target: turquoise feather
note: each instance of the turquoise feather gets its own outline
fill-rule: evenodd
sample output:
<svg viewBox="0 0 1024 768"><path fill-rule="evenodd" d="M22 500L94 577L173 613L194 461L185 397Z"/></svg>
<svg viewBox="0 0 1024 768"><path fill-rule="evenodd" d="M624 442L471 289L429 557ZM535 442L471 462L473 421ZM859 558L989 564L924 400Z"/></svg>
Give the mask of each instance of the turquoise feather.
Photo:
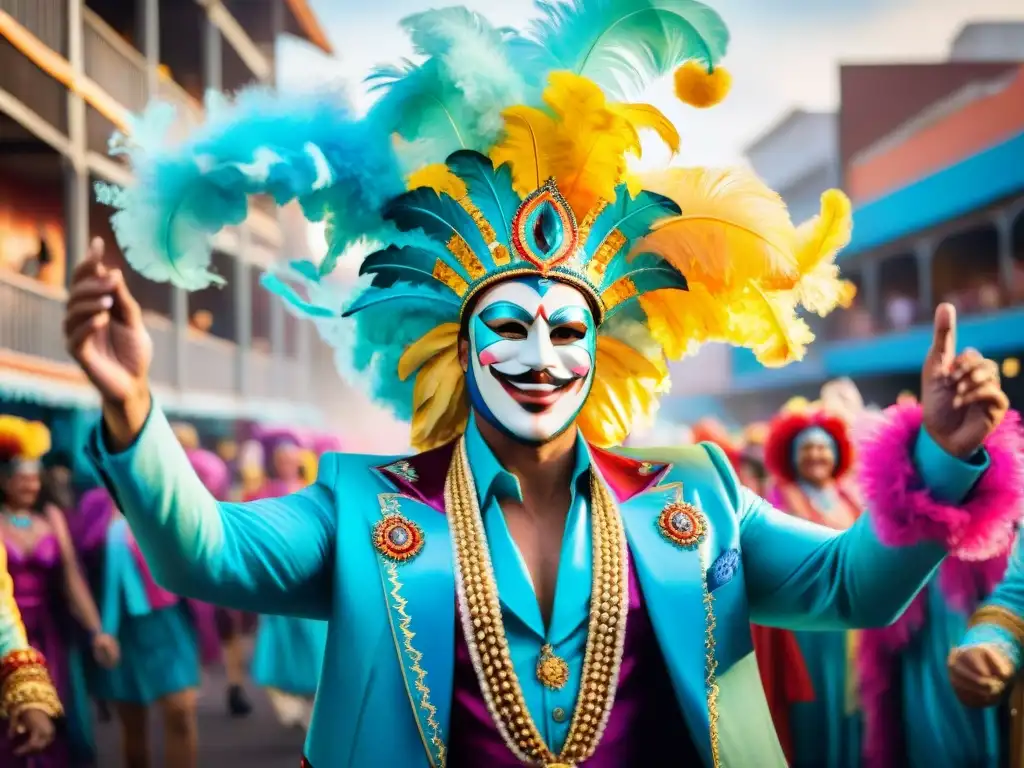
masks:
<svg viewBox="0 0 1024 768"><path fill-rule="evenodd" d="M467 211L449 196L424 187L412 190L391 201L384 210L384 217L402 231L420 230L440 247L438 251L440 258L461 274L466 274L457 260L447 249L447 244L453 234L458 234L484 264L490 259L489 249L476 223Z"/></svg>
<svg viewBox="0 0 1024 768"><path fill-rule="evenodd" d="M284 281L275 274L267 272L260 277L260 284L268 291L278 296L287 303L302 316L313 318L326 318L339 316L336 312L304 299L294 287Z"/></svg>
<svg viewBox="0 0 1024 768"><path fill-rule="evenodd" d="M472 203L484 216L496 233L498 242L507 248L511 248L511 223L523 199L514 191L511 169L506 163L495 170L489 158L476 152L462 151L450 156L447 161L448 168L465 183ZM493 259L489 265L493 267Z"/></svg>
<svg viewBox="0 0 1024 768"><path fill-rule="evenodd" d="M584 249L584 259L587 263L596 253L604 241L612 231L617 229L629 242L633 242L647 235L655 224L663 218L680 215L680 209L676 203L668 198L652 192L642 191L635 197L631 197L625 185L620 185L616 190L616 201L609 204L593 222ZM623 261L621 256L617 261Z"/></svg>
<svg viewBox="0 0 1024 768"><path fill-rule="evenodd" d="M360 275L369 274L374 275L373 286L380 287L402 280L412 283L438 284L433 274L433 269L438 257L435 253L414 247L390 247L374 253L365 258L360 267ZM468 282L472 281L470 276L461 267L456 271Z"/></svg>
<svg viewBox="0 0 1024 768"><path fill-rule="evenodd" d="M620 263L619 276L605 281L608 287L622 277L628 277L637 292L635 296L612 307L606 314L606 319L614 316L627 307L636 305L636 301L644 295L653 291L670 289L684 291L688 290L687 278L654 254L645 253L637 255L630 259L630 265L624 268ZM628 259L622 258L619 262L624 262Z"/></svg>
<svg viewBox="0 0 1024 768"><path fill-rule="evenodd" d="M443 304L453 308L457 316L461 301L452 293L446 295L436 291L430 292L424 290L424 286L418 285L395 284L384 289L379 289L373 286L367 288L348 305L343 313L342 317L350 317L373 307L386 303L390 306L395 306L404 301L416 301Z"/></svg>
<svg viewBox="0 0 1024 768"><path fill-rule="evenodd" d="M536 4L543 17L531 27L531 40L514 39L508 43L535 88L542 87L551 71L567 70L591 79L613 100L629 100L637 97L655 80L670 73L686 60L697 60L712 69L726 53L729 40L728 30L719 15L707 5L691 0L541 0Z"/></svg>
<svg viewBox="0 0 1024 768"><path fill-rule="evenodd" d="M377 68L367 79L371 91L381 91L383 95L371 111L370 118L388 134L396 134L418 146L409 149L409 169L441 161L458 149L488 150L503 130L502 110L523 100L524 84L515 64L502 54L508 32L494 27L479 14L460 7L454 7L414 14L402 20L401 25L409 35L417 54L424 59L418 63L406 60L400 65Z"/></svg>
<svg viewBox="0 0 1024 768"><path fill-rule="evenodd" d="M659 256L651 253L639 253L628 256L621 256L610 263L605 273L605 277L602 283L602 289L610 286L623 277L628 277L635 283L639 276L664 272L666 279L677 282L682 280L682 286L686 285L685 277L671 265ZM675 277L670 277L667 273L671 273Z"/></svg>

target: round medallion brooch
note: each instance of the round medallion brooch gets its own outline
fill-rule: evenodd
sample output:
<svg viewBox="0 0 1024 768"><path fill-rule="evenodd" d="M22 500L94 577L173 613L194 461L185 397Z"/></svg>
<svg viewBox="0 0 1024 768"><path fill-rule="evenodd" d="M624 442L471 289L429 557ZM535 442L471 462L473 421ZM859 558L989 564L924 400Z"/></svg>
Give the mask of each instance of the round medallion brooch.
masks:
<svg viewBox="0 0 1024 768"><path fill-rule="evenodd" d="M685 502L675 501L665 506L657 521L658 529L662 536L670 542L682 548L687 549L697 546L705 537L707 530L707 521L703 514L693 505Z"/></svg>
<svg viewBox="0 0 1024 768"><path fill-rule="evenodd" d="M388 515L375 524L372 535L373 543L379 553L392 561L400 563L408 561L417 556L422 550L424 543L424 536L421 528L416 524L400 515Z"/></svg>

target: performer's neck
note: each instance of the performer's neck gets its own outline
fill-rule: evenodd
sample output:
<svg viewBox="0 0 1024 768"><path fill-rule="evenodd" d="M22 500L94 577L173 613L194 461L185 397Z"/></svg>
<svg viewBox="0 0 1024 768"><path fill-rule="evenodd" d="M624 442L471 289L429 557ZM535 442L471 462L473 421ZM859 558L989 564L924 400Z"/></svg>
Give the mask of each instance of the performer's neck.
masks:
<svg viewBox="0 0 1024 768"><path fill-rule="evenodd" d="M575 425L551 440L541 444L529 444L521 442L502 432L484 419L477 419L476 424L481 435L497 459L506 470L516 476L520 483L525 497L543 498L551 494L562 494L570 482L574 468L577 431Z"/></svg>

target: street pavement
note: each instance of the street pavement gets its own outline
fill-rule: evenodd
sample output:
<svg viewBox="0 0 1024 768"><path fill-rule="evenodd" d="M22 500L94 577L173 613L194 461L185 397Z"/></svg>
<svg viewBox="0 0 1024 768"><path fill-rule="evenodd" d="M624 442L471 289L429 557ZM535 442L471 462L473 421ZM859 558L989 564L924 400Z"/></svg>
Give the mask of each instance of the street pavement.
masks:
<svg viewBox="0 0 1024 768"><path fill-rule="evenodd" d="M199 707L200 736L199 740L200 752L199 768L299 768L304 735L301 731L286 729L279 724L264 693L250 684L247 689L254 706L253 714L243 719L232 718L227 714L226 699L226 683L221 670L215 669L205 676ZM97 738L99 753L98 768L124 768L120 755L118 723L113 722L97 724ZM150 727L156 751L153 768L162 767L162 729L157 717L153 717Z"/></svg>

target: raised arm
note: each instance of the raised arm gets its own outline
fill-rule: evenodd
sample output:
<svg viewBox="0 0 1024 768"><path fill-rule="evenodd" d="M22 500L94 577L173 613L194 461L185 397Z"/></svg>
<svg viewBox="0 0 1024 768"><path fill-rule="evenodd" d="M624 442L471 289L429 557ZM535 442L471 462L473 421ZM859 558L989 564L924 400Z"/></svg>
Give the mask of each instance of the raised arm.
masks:
<svg viewBox="0 0 1024 768"><path fill-rule="evenodd" d="M787 516L734 484L752 617L758 623L795 628L831 629L880 626L893 622L925 583L948 551L965 560L985 559L1004 549L1012 538L1024 492L1024 475L1019 457L1023 446L1016 413L1007 417L1008 400L1000 385L998 366L970 348L956 355L955 311L947 304L936 309L934 340L921 369L922 405L894 405L861 445L859 477L868 511L849 531L836 534ZM715 458L723 472L731 472L721 457Z"/></svg>
<svg viewBox="0 0 1024 768"><path fill-rule="evenodd" d="M148 375L153 343L144 325L140 307L128 290L123 274L104 262L103 243L97 239L74 274L64 322L67 348L102 397L102 425L92 433L86 449L101 477L128 521L157 582L170 591L211 603L263 613L282 613L326 619L330 604L330 563L335 530L332 458L323 461L317 483L294 495L247 504L219 504L200 482L161 411L151 401Z"/></svg>
<svg viewBox="0 0 1024 768"><path fill-rule="evenodd" d="M87 445L87 452L127 520L158 584L174 593L218 605L261 613L294 615L325 619L330 615L330 573L335 527L334 484L336 457L324 456L316 483L290 496L245 503L218 503L196 475L161 410L154 406L133 444L116 454L109 449L101 428L96 428Z"/></svg>

